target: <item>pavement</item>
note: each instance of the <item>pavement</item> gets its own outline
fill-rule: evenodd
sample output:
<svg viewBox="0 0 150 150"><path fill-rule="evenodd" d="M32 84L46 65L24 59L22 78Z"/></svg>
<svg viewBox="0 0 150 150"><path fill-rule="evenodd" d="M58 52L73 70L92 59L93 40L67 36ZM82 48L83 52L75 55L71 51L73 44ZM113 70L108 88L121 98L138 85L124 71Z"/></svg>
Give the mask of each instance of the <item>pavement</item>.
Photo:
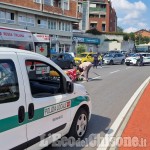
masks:
<svg viewBox="0 0 150 150"><path fill-rule="evenodd" d="M126 126L125 127L121 136L121 138L118 144L118 150L150 150L150 83L149 83L142 94L132 113ZM128 137L128 142L127 140ZM126 142L125 140L126 138Z"/></svg>

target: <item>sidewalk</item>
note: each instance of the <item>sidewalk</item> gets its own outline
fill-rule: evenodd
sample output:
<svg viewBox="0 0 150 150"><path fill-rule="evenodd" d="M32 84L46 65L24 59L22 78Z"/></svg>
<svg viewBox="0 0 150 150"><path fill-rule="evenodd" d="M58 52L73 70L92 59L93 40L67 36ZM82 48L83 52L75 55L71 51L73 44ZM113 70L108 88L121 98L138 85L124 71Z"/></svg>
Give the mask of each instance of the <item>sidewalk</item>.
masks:
<svg viewBox="0 0 150 150"><path fill-rule="evenodd" d="M118 150L150 150L150 82L144 91L137 104L126 126L123 132L118 146ZM129 140L124 140L127 139Z"/></svg>

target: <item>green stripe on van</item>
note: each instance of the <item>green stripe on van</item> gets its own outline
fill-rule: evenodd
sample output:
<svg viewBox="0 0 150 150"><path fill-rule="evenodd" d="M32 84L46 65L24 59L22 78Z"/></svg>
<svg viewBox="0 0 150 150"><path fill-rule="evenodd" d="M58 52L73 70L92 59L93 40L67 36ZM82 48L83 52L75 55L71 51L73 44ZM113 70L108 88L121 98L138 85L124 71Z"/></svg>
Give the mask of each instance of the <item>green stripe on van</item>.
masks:
<svg viewBox="0 0 150 150"><path fill-rule="evenodd" d="M19 123L18 120L18 115L10 117L3 119L0 120L0 133L2 133L3 132L17 127L31 122L41 119L44 117L45 117L44 114L44 109L47 107L50 107L48 106L47 106L43 108L37 109L35 111L34 118L30 120L28 120L28 114L26 111L25 116L25 121L23 123ZM86 101L88 101L88 97L86 96L81 96L77 97L73 99L71 99L71 107L73 107L78 106L81 102Z"/></svg>

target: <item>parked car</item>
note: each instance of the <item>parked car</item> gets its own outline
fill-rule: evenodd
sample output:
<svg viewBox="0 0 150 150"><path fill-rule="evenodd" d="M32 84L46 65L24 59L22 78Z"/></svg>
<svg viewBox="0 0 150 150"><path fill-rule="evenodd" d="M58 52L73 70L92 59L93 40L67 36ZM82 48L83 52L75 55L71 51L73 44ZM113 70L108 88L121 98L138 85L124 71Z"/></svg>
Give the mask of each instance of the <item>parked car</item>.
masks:
<svg viewBox="0 0 150 150"><path fill-rule="evenodd" d="M76 64L82 63L85 62L92 62L93 64L94 57L93 59L93 54L96 54L93 52L86 52L82 53L77 57L74 58Z"/></svg>
<svg viewBox="0 0 150 150"><path fill-rule="evenodd" d="M111 64L109 65L118 64L124 64L125 60L125 58L124 54L120 53L113 53L111 54L106 54L103 58L103 63L106 64Z"/></svg>
<svg viewBox="0 0 150 150"><path fill-rule="evenodd" d="M67 53L60 53L52 56L52 61L56 63L57 65L63 69L66 68L72 69L73 67L74 65L75 67L75 62L73 57L71 57L73 56Z"/></svg>
<svg viewBox="0 0 150 150"><path fill-rule="evenodd" d="M14 49L10 48L2 48L1 46L0 51L0 150L6 150L15 149L21 150L25 149L36 150L42 149L49 144L59 139L67 133L68 137L73 137L77 140L82 139L86 133L91 115L91 99L84 86L82 85L73 83L60 67L46 57L36 53L23 50ZM56 72L56 76L51 76L50 71ZM49 141L45 144L42 142L47 140Z"/></svg>
<svg viewBox="0 0 150 150"><path fill-rule="evenodd" d="M73 52L65 52L69 54L74 58L75 57L75 53Z"/></svg>
<svg viewBox="0 0 150 150"><path fill-rule="evenodd" d="M125 60L125 64L128 66L133 65L140 65L140 54L143 56L143 65L146 64L150 64L150 53L136 53L135 54L131 56L126 58Z"/></svg>

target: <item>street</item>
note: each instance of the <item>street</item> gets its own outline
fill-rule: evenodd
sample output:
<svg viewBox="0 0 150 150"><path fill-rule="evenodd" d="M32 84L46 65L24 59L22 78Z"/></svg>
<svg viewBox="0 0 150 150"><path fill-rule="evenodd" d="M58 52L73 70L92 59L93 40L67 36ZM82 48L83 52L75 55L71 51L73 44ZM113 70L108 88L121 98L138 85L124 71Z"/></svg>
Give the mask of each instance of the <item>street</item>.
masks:
<svg viewBox="0 0 150 150"><path fill-rule="evenodd" d="M150 66L145 66L141 67L133 66L128 67L124 65L106 65L108 66L103 66L103 68L98 67L97 69L93 68L90 71L89 75L90 81L88 82L83 82L85 81L79 82L79 83L83 84L86 88L90 95L92 100L92 115L91 119L89 123L88 130L85 138L87 138L92 134L99 134L102 136L104 136L126 104L137 89L144 81L150 74ZM90 148L92 147L73 148L68 147L63 149L84 149L88 150L92 149L96 149L96 147ZM50 148L46 148L46 150L51 149L61 149L63 148L56 148L48 147Z"/></svg>

